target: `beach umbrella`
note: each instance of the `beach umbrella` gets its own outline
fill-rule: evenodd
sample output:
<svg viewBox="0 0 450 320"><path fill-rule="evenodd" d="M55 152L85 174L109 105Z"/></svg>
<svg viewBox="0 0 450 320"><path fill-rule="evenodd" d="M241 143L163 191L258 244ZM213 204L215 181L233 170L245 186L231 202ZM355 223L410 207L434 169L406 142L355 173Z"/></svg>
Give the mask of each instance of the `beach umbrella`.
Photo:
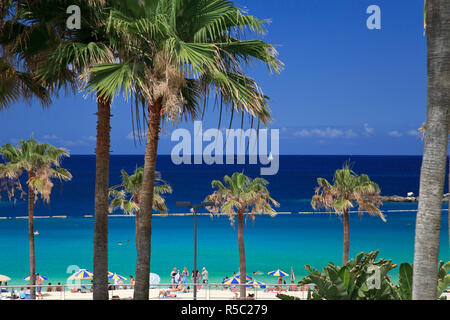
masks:
<svg viewBox="0 0 450 320"><path fill-rule="evenodd" d="M250 281L254 279L253 278L247 275L246 277L246 281ZM235 276L235 278L240 279L240 274L239 274Z"/></svg>
<svg viewBox="0 0 450 320"><path fill-rule="evenodd" d="M256 280L252 280L248 282L248 284L254 287L258 287L264 289L266 288L266 285L263 283Z"/></svg>
<svg viewBox="0 0 450 320"><path fill-rule="evenodd" d="M9 281L12 279L7 276L5 275L0 275L0 281Z"/></svg>
<svg viewBox="0 0 450 320"><path fill-rule="evenodd" d="M231 277L233 278L230 278L224 281L222 281L222 284L229 285L240 284L240 279L236 277ZM247 279L246 283L250 282L249 281L249 279Z"/></svg>
<svg viewBox="0 0 450 320"><path fill-rule="evenodd" d="M44 280L48 280L48 278L42 275L39 275L39 279ZM31 280L30 279L30 276L28 276L23 279L27 281ZM35 274L36 278L36 280L38 279L37 274Z"/></svg>
<svg viewBox="0 0 450 320"><path fill-rule="evenodd" d="M108 278L114 280L123 280L121 281L127 280L127 278L117 274L118 273L113 273L109 272L108 274Z"/></svg>
<svg viewBox="0 0 450 320"><path fill-rule="evenodd" d="M68 279L69 280L85 280L92 279L94 274L85 269L80 269L80 270L71 275Z"/></svg>
<svg viewBox="0 0 450 320"><path fill-rule="evenodd" d="M152 285L154 286L158 285L160 283L160 279L159 275L154 273L150 273L150 277L149 282L152 287Z"/></svg>
<svg viewBox="0 0 450 320"><path fill-rule="evenodd" d="M222 281L222 284L229 285L236 284L240 284L240 280L235 277L231 277L233 278L230 278L226 280Z"/></svg>
<svg viewBox="0 0 450 320"><path fill-rule="evenodd" d="M268 274L270 275L280 277L278 276L284 277L289 275L285 272L279 269L277 269L277 270L269 272Z"/></svg>

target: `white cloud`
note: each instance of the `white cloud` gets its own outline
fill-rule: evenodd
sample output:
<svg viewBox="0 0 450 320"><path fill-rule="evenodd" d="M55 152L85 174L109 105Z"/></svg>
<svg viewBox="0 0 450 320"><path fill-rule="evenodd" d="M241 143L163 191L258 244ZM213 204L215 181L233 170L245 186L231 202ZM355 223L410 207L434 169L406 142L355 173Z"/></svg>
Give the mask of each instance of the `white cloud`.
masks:
<svg viewBox="0 0 450 320"><path fill-rule="evenodd" d="M125 137L130 140L134 140L136 138L138 140L140 135L140 138L145 140L146 138L146 132L141 132L140 134L136 131L135 131L133 136L133 132L131 132Z"/></svg>
<svg viewBox="0 0 450 320"><path fill-rule="evenodd" d="M50 140L55 140L62 139L54 134L49 134L51 135L45 135L41 138L43 139Z"/></svg>
<svg viewBox="0 0 450 320"><path fill-rule="evenodd" d="M420 134L418 130L410 130L406 132L407 135L412 136L419 136L419 134Z"/></svg>
<svg viewBox="0 0 450 320"><path fill-rule="evenodd" d="M333 128L328 127L324 129L303 129L294 132L294 136L305 137L313 136L325 138L335 138L339 137L352 138L357 136L357 135L352 129L344 130Z"/></svg>
<svg viewBox="0 0 450 320"><path fill-rule="evenodd" d="M370 135L374 134L374 128L369 127L368 123L364 123L364 131L365 135Z"/></svg>
<svg viewBox="0 0 450 320"><path fill-rule="evenodd" d="M403 134L396 130L392 130L394 131L391 131L387 134L390 136L395 137L399 137L403 136Z"/></svg>
<svg viewBox="0 0 450 320"><path fill-rule="evenodd" d="M294 132L294 136L299 136L303 137L307 136L311 136L311 135L310 131L306 130L307 129L304 129Z"/></svg>

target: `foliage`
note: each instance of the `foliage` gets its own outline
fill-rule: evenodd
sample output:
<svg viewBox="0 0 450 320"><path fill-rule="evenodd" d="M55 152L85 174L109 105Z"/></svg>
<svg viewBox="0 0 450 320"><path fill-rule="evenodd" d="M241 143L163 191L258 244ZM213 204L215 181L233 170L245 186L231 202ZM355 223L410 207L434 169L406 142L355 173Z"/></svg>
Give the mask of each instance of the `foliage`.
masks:
<svg viewBox="0 0 450 320"><path fill-rule="evenodd" d="M279 293L275 296L281 300L300 300L300 298L284 294Z"/></svg>
<svg viewBox="0 0 450 320"><path fill-rule="evenodd" d="M350 260L347 265L343 267L335 265L331 263L320 272L307 265L305 267L309 274L298 283L299 285L310 284L314 284L312 294L307 298L315 300L412 300L412 281L413 267L408 263L401 263L399 270L399 279L397 285L394 285L390 279L388 272L397 267L391 260L380 259L375 261L378 251L368 253L361 253L357 255L355 259ZM439 265L439 275L437 293L439 298L450 284L450 261L445 264L442 260ZM371 276L375 274L369 270L372 265L380 268L380 288L369 289L368 283L374 283Z"/></svg>
<svg viewBox="0 0 450 320"><path fill-rule="evenodd" d="M13 186L7 190L10 198L14 196L14 190L17 189L22 192L23 188L20 179L21 175L25 172L27 175L26 183L34 192L36 202L39 194L44 202L49 202L53 184L51 180L54 178L61 180L71 180L72 177L69 171L60 167L61 158L70 156L64 148L57 148L47 143L38 143L32 136L28 141L21 140L18 146L15 147L10 144L6 144L0 148L0 153L5 160L5 164L0 165L0 176L14 182L11 184L2 183L4 187Z"/></svg>
<svg viewBox="0 0 450 320"><path fill-rule="evenodd" d="M132 175L129 175L125 170L121 170L121 178L122 180L121 184L111 187L109 191L109 194L112 199L110 203L109 211L112 212L116 209L119 208L127 214L133 214L139 210L139 198L141 191L144 171L144 167L137 167ZM172 193L172 187L163 180L162 180L160 172L155 172L155 181L154 192L153 209L157 210L161 213L167 213L167 207L165 203L165 200L162 195L168 193Z"/></svg>
<svg viewBox="0 0 450 320"><path fill-rule="evenodd" d="M364 210L371 215L378 215L384 221L386 221L384 216L378 207L381 203L380 192L380 187L365 174L358 175L350 169L349 164L345 163L342 169L336 170L332 184L322 177L317 179L318 186L315 191L311 204L314 209L323 207L327 210L336 212L337 214L341 214L353 207L355 201L358 205L358 210L361 215Z"/></svg>
<svg viewBox="0 0 450 320"><path fill-rule="evenodd" d="M234 222L234 215L238 212L244 213L251 215L257 213L276 214L271 205L278 206L280 205L271 197L267 188L268 182L262 178L256 178L252 179L242 173L235 172L231 177L224 175L223 183L218 180L213 180L211 186L218 189L204 200L216 203L214 207L206 207L210 212L215 213L221 212L228 215L232 223Z"/></svg>
<svg viewBox="0 0 450 320"><path fill-rule="evenodd" d="M138 109L156 101L161 101L163 108L161 114L162 118L172 122L184 118L195 118L200 112L200 103L215 95L214 100L222 105L238 112L247 112L265 123L270 119L268 99L261 91L255 80L245 74L246 67L258 61L264 63L271 71L279 72L283 65L276 57L277 53L274 46L259 40L249 40L245 39L248 34L262 34L267 21L258 19L235 6L230 0L147 0L138 2L126 1L114 1L108 14L107 34L118 40L117 50L121 55L117 62L98 64L89 70L89 79L87 87L90 91L94 90L107 97L112 97L120 91L135 104L136 115L143 112Z"/></svg>
<svg viewBox="0 0 450 320"><path fill-rule="evenodd" d="M313 291L311 296L311 300L388 300L392 298L393 285L387 273L396 267L390 260L381 259L375 261L378 251L367 253L361 253L357 255L355 259L351 259L345 266L335 266L332 262L320 272L307 265L305 267L310 274L300 281L299 285L314 283ZM372 276L375 273L368 268L373 266L379 268L380 281L379 288L369 288L368 283L372 283Z"/></svg>

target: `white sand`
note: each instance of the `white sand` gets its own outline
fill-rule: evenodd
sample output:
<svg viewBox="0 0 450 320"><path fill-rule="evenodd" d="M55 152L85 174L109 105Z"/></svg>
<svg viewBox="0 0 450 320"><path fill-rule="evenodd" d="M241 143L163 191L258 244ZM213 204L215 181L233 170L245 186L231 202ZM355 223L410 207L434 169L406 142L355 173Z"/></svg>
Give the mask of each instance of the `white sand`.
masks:
<svg viewBox="0 0 450 320"><path fill-rule="evenodd" d="M197 292L197 300L231 300L236 299L237 294L229 290L222 290L212 289L208 290L202 289ZM92 293L53 292L49 293L45 292L42 297L43 300L92 300L93 298ZM150 289L149 299L154 300L193 300L193 292L184 293L172 292L177 295L173 298L159 298L158 295L162 288ZM266 292L262 290L248 290L247 294L251 293L254 294L257 300L279 300L276 297L277 292ZM110 300L114 296L118 296L122 299L131 299L133 295L133 290L129 289L123 290L113 290L109 291ZM281 293L297 297L305 301L307 296L307 291L290 291ZM448 300L450 300L450 293L444 293ZM163 289L167 291L167 288Z"/></svg>
<svg viewBox="0 0 450 320"><path fill-rule="evenodd" d="M233 300L239 294L228 290L206 289L202 289L197 291L197 300ZM65 291L67 292L43 292L42 297L43 300L92 300L93 296L91 292L85 293L79 293L81 292L74 293ZM193 292L184 293L176 292L171 292L177 296L173 298L158 298L159 292L164 288L160 288L156 289L150 289L149 299L154 300L193 300ZM255 294L255 298L258 300L277 300L276 296L277 292L265 292L262 290L248 290L246 294ZM131 299L133 296L133 290L129 289L123 290L113 290L109 291L110 300L113 296L118 296L122 299ZM306 291L300 291L294 292L288 291L290 292L282 292L282 293L298 297L305 300L307 295ZM167 288L163 289L167 291Z"/></svg>

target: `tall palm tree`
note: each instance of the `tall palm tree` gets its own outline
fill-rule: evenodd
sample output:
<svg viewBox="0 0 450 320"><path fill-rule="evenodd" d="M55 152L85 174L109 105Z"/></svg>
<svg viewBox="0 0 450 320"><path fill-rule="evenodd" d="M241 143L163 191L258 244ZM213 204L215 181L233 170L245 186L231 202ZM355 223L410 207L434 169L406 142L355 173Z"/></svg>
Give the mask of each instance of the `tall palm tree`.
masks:
<svg viewBox="0 0 450 320"><path fill-rule="evenodd" d="M22 100L31 103L32 98L37 98L43 106L47 106L51 104L49 88L45 84L38 76L36 72L37 54L38 48L44 46L42 39L35 41L38 36L45 34L45 29L42 24L37 23L23 27L18 21L23 18L21 1L15 1L10 0L4 1L0 4L0 110L9 106ZM55 39L52 37L47 37L48 41L44 43L48 45Z"/></svg>
<svg viewBox="0 0 450 320"><path fill-rule="evenodd" d="M448 39L450 39L450 2L443 0L427 0L425 5L426 15L427 57L428 75L426 133L420 180L418 211L416 221L415 243L413 273L413 292L412 296L413 300L436 299L438 260L441 220L442 200L445 176L449 126L450 90L450 81L448 77L450 70L450 49L448 45Z"/></svg>
<svg viewBox="0 0 450 320"><path fill-rule="evenodd" d="M10 0L1 3L0 12L3 16L9 15L9 19L1 24L0 36L3 51L8 53L8 62L18 55L19 63L13 65L19 72L24 68L33 76L24 79L32 79L53 94L58 94L63 87L75 90L78 83L77 78L95 63L115 61L113 51L110 47L111 41L105 31L106 22L104 14L104 7L111 1L101 0L37 0L33 1L21 0ZM108 299L108 292L107 265L108 261L107 238L108 192L110 133L110 110L111 100L97 94L97 117L96 176L95 201L94 263L94 299ZM24 75L20 73L21 78L10 72L9 80L0 85L0 106L2 101L13 102L17 100L19 89L30 96L30 89L38 88L34 92L42 93L42 89L35 85L26 87L22 86ZM81 9L82 26L80 30L69 30L66 26L67 15L66 10L71 5L78 5Z"/></svg>
<svg viewBox="0 0 450 320"><path fill-rule="evenodd" d="M280 205L271 197L267 188L268 182L262 178L256 178L252 179L242 173L235 172L231 177L225 175L222 182L218 180L212 180L211 186L218 189L206 198L206 201L210 201L215 203L215 207L208 207L207 209L215 213L220 213L228 215L233 226L236 214L238 219L238 242L240 269L240 299L246 299L246 288L245 284L247 279L246 270L245 250L243 229L244 227L244 216L254 218L254 214L276 214L271 205L278 206Z"/></svg>
<svg viewBox="0 0 450 320"><path fill-rule="evenodd" d="M89 87L107 97L112 97L121 90L127 97L131 96L136 106L136 115L146 113L146 146L143 184L141 194L136 271L135 299L148 299L151 243L151 222L153 201L154 177L161 120L173 122L186 118L194 118L199 112L200 98L215 94L229 109L250 113L266 125L270 117L266 97L261 91L254 80L244 74L244 68L256 61L262 61L272 70L279 72L281 64L272 45L259 40L244 40L248 32L263 32L264 20L259 20L235 7L231 1L221 0L145 0L137 2L126 1L111 10L108 29L116 31L120 38L126 39L126 47L121 49L122 54L120 62L109 64L102 64L92 68Z"/></svg>
<svg viewBox="0 0 450 320"><path fill-rule="evenodd" d="M80 80L85 81L89 76L89 68L97 63L114 61L117 53L114 39L106 31L106 6L112 1L56 1L55 7L65 10L50 10L57 17L67 17L65 11L69 5L77 4L81 9L81 29L69 31L64 29L65 34L57 46L43 54L39 70L40 77L58 88L67 83L82 88ZM93 297L97 300L108 300L108 212L109 198L108 194L109 182L109 171L111 99L97 93L96 97L97 109L97 135L95 152L96 156L95 203L94 241L93 245L94 249L93 266L94 264ZM58 27L59 19L54 24Z"/></svg>
<svg viewBox="0 0 450 320"><path fill-rule="evenodd" d="M346 265L348 261L350 244L349 229L349 221L350 209L357 205L359 214L361 214L365 211L371 215L378 216L384 221L386 221L385 217L377 207L382 204L380 196L380 187L374 182L365 174L358 175L351 170L348 164L344 164L343 168L335 171L332 184L322 177L317 179L318 186L315 190L315 194L312 198L311 204L314 209L323 208L329 211L333 211L337 214L343 216L344 237L343 242L343 252L342 265Z"/></svg>
<svg viewBox="0 0 450 320"><path fill-rule="evenodd" d="M46 203L50 202L50 197L53 186L52 179L67 180L71 180L72 177L69 171L60 167L61 158L70 156L65 149L55 147L46 143L39 143L31 137L28 141L21 140L18 146L14 147L11 143L0 147L0 153L3 157L5 161L4 165L0 167L0 177L2 175L8 179L15 181L15 185L19 190L23 190L19 179L24 172L27 178L26 183L28 191L28 227L29 249L30 277L30 284L35 286L35 255L34 232L34 205L39 197ZM35 288L32 286L31 298L35 300ZM13 195L13 191L9 189L10 195Z"/></svg>
<svg viewBox="0 0 450 320"><path fill-rule="evenodd" d="M137 238L139 219L139 213L140 195L142 186L144 170L143 167L138 167L131 176L124 170L121 171L121 183L110 188L109 192L111 199L109 210L111 212L119 208L126 214L131 215L135 214L136 228L136 240ZM172 187L163 180L160 173L156 170L155 175L155 183L154 192L153 209L158 211L161 213L165 213L168 211L163 194L172 193Z"/></svg>

